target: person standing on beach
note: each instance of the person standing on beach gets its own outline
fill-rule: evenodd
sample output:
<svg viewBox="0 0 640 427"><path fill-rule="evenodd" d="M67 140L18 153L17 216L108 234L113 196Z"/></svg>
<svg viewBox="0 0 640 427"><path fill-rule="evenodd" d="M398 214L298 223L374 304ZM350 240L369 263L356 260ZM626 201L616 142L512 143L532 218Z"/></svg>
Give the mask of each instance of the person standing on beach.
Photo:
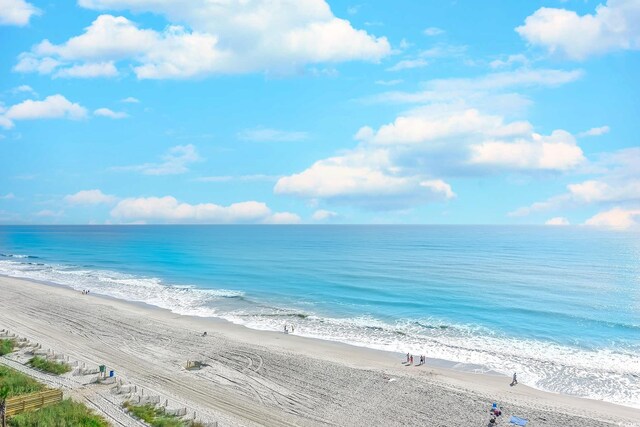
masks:
<svg viewBox="0 0 640 427"><path fill-rule="evenodd" d="M411 355L410 358L410 365L413 365L413 355Z"/></svg>
<svg viewBox="0 0 640 427"><path fill-rule="evenodd" d="M513 375L513 379L511 385L512 386L513 386L517 384L518 384L517 377L517 375L515 371Z"/></svg>
<svg viewBox="0 0 640 427"><path fill-rule="evenodd" d="M410 355L411 354L407 353L406 358L406 363L408 364L410 360Z"/></svg>

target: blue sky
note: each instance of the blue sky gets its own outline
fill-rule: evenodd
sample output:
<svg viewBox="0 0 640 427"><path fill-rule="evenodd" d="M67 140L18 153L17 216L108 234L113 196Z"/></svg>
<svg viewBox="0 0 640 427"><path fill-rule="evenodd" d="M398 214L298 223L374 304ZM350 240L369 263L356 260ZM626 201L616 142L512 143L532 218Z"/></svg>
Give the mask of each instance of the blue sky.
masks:
<svg viewBox="0 0 640 427"><path fill-rule="evenodd" d="M0 223L414 223L437 224L583 224L631 229L640 225L640 148L637 137L640 108L640 4L639 0L497 1L409 1L250 0L245 2L195 0L188 3L165 0L83 0L61 3L15 0L0 1Z"/></svg>

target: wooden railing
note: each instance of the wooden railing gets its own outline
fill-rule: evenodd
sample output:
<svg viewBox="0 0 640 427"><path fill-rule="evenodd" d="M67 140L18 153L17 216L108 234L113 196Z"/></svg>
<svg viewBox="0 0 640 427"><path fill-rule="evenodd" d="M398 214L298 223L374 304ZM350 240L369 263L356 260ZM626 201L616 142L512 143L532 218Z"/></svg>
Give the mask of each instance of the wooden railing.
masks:
<svg viewBox="0 0 640 427"><path fill-rule="evenodd" d="M61 402L63 398L63 394L61 390L47 390L45 391L13 397L6 400L6 416L11 416L19 414L23 412L35 410Z"/></svg>

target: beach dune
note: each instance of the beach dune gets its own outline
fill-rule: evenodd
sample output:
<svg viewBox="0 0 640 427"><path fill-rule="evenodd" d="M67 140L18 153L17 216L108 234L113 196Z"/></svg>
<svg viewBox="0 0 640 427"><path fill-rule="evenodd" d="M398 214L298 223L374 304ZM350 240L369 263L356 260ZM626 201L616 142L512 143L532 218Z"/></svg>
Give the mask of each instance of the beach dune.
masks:
<svg viewBox="0 0 640 427"><path fill-rule="evenodd" d="M504 410L498 425L508 425L508 416L515 415L529 419L531 426L572 426L639 425L640 410L592 400L543 392L521 384L510 388L511 378L455 371L432 366L408 367L401 364L404 356L283 333L256 331L219 320L181 316L165 310L94 295L84 295L71 289L0 276L0 327L89 365L106 364L117 376L196 412L199 418L225 425L313 426L317 425L366 426L384 425L487 426L491 402L497 402ZM207 366L190 372L184 368L188 360L202 362Z"/></svg>

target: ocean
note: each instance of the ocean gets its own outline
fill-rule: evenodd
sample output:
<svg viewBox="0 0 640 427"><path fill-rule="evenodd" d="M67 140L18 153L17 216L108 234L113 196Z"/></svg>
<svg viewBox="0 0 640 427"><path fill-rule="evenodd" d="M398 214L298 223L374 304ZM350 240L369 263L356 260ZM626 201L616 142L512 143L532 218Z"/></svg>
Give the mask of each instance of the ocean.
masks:
<svg viewBox="0 0 640 427"><path fill-rule="evenodd" d="M511 375L516 371L520 382L544 390L640 407L640 234L609 231L580 227L470 226L193 226L0 226L0 274L58 284L126 300L146 303L182 314L220 318L255 329L281 331L285 324L294 325L297 334L401 353L424 354L434 362L469 371Z"/></svg>

